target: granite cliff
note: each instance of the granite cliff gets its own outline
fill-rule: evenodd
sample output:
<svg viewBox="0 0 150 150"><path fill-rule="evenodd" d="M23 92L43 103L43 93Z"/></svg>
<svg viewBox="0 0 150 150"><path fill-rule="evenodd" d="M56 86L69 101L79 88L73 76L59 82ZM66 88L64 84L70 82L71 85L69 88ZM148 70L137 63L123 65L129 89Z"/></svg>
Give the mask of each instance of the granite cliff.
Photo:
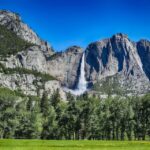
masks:
<svg viewBox="0 0 150 150"><path fill-rule="evenodd" d="M46 91L50 95L52 94L54 90L59 89L62 98L65 99L65 94L61 87L61 83L55 78L48 74L47 65L47 60L50 56L54 54L54 52L51 46L46 42L41 39L40 38L29 26L24 23L23 22L18 14L7 11L0 11L0 25L1 30L0 35L1 39L0 40L4 42L2 44L1 42L0 52L1 50L0 57L0 86L8 88L12 90L18 90L27 95L42 96L43 92ZM17 51L12 52L11 54L11 49L14 50L10 45L15 45L18 44ZM24 43L29 43L27 47L22 46L23 44ZM2 53L3 51L5 52L4 48L7 48L8 53Z"/></svg>
<svg viewBox="0 0 150 150"><path fill-rule="evenodd" d="M86 55L86 75L88 82L94 84L95 82L97 87L99 86L99 89L101 89L103 85L102 83L109 77L109 80L114 80L112 81L118 82L118 86L123 88L126 92L131 93L141 94L149 91L150 87L150 85L149 78L150 80L149 68L150 42L145 40L140 41L136 43L136 42L131 41L127 36L127 35L119 33L110 38L95 42L90 44L85 51Z"/></svg>

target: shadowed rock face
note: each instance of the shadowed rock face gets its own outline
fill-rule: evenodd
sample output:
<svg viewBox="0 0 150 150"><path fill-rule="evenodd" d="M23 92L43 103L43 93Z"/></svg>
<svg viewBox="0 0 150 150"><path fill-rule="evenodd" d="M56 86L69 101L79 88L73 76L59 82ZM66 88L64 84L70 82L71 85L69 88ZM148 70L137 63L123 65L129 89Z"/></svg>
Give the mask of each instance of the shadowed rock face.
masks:
<svg viewBox="0 0 150 150"><path fill-rule="evenodd" d="M143 68L144 71L146 75L149 79L150 81L150 42L146 40L142 40L137 43L137 47L138 53L142 62Z"/></svg>
<svg viewBox="0 0 150 150"><path fill-rule="evenodd" d="M113 75L124 70L128 71L129 67L129 62L133 56L132 52L135 52L134 44L128 40L127 36L122 34L116 34L118 35L114 35L112 38L103 40L90 44L86 50L87 71L87 76L88 80L95 80L101 78L103 78L103 76L108 76ZM130 52L130 56L129 55Z"/></svg>
<svg viewBox="0 0 150 150"><path fill-rule="evenodd" d="M117 34L112 37L112 38L99 41L96 42L89 45L85 51L86 55L86 75L87 79L89 82L89 84L98 82L107 77L111 76L115 76L119 73L118 79L120 83L120 85L125 86L126 84L126 87L132 85L133 89L137 90L139 92L143 92L148 90L149 88L149 81L148 79L150 74L149 63L150 65L149 57L150 59L149 50L149 42L143 42L145 43L138 42L137 44L129 40L127 36L123 34ZM143 86L143 90L140 88L134 88L141 86L139 87Z"/></svg>

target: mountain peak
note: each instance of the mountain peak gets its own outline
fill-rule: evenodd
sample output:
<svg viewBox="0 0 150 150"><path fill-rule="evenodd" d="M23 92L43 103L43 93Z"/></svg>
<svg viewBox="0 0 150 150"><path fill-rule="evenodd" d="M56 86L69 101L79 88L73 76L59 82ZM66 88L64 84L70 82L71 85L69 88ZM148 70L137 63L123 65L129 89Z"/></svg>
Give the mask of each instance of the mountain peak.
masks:
<svg viewBox="0 0 150 150"><path fill-rule="evenodd" d="M72 46L68 48L67 48L66 52L71 52L78 53L82 53L83 51L84 50L80 47L75 45L73 46Z"/></svg>
<svg viewBox="0 0 150 150"><path fill-rule="evenodd" d="M114 35L113 34L112 38L117 39L129 38L128 37L128 35L123 33L118 33Z"/></svg>
<svg viewBox="0 0 150 150"><path fill-rule="evenodd" d="M42 51L46 54L44 55L49 55L50 53L50 55L54 53L50 45L39 37L28 25L24 23L19 15L19 14L9 11L5 10L0 10L0 25L4 26L9 30L13 31L17 36L26 41L36 45L40 46Z"/></svg>
<svg viewBox="0 0 150 150"><path fill-rule="evenodd" d="M6 16L11 18L12 19L17 21L21 21L21 18L19 14L17 13L6 10L0 10L0 14L1 16L5 16L6 18Z"/></svg>
<svg viewBox="0 0 150 150"><path fill-rule="evenodd" d="M150 45L150 41L146 39L140 39L142 40L138 41L138 43L141 43Z"/></svg>

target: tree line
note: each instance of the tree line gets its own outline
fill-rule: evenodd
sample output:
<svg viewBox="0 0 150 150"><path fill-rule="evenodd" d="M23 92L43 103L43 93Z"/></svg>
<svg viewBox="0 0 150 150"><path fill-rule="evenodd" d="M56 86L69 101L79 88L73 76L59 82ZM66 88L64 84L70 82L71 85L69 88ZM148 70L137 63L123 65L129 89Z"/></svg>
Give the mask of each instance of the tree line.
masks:
<svg viewBox="0 0 150 150"><path fill-rule="evenodd" d="M3 90L0 89L0 138L6 138L29 139L57 139L61 140L63 139L76 140L84 139L95 140L150 140L150 94L147 94L141 97L109 97L105 99L100 99L94 96L88 96L87 93L79 97L75 98L70 94L67 95L67 101L63 101L60 97L59 90L56 90L50 98L48 98L47 93L44 93L42 98L35 97L31 96L27 96L21 97L16 94Z"/></svg>

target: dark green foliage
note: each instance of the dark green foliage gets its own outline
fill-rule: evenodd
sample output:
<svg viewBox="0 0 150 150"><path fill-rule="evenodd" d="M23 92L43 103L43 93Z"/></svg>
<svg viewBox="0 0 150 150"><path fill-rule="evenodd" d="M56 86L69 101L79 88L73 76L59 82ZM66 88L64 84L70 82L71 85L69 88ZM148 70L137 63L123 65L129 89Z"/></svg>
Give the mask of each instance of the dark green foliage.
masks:
<svg viewBox="0 0 150 150"><path fill-rule="evenodd" d="M57 107L60 101L60 97L59 90L58 88L56 91L55 90L51 97L51 104L54 108L58 108Z"/></svg>
<svg viewBox="0 0 150 150"><path fill-rule="evenodd" d="M42 97L41 100L40 104L41 112L41 114L42 112L44 117L48 115L49 105L48 95L47 92L44 92Z"/></svg>
<svg viewBox="0 0 150 150"><path fill-rule="evenodd" d="M0 113L1 111L0 116L0 137L3 138L10 138L14 137L15 131L19 123L18 119L17 118L18 114L16 102L18 99L18 97L11 94L5 95L2 93L0 93Z"/></svg>
<svg viewBox="0 0 150 150"><path fill-rule="evenodd" d="M14 90L16 91L14 91L10 90L10 89L2 87L0 87L0 94L7 95L9 95L21 97L25 97L27 96L19 91Z"/></svg>
<svg viewBox="0 0 150 150"><path fill-rule="evenodd" d="M5 56L13 54L15 54L20 51L26 50L29 47L34 45L32 44L27 42L18 37L15 33L10 30L9 30L4 26L0 25L0 54L1 56Z"/></svg>
<svg viewBox="0 0 150 150"><path fill-rule="evenodd" d="M148 140L150 137L150 94L140 97L128 97L124 98L119 96L113 98L109 96L108 98L104 100L93 97L89 97L87 93L81 96L76 99L70 94L67 95L68 102L62 101L60 97L59 90L54 91L53 95L49 99L47 93L44 93L41 99L37 97L29 96L23 96L16 92L9 90L5 88L0 88L0 138L20 138L33 139L33 138L40 139L73 139L107 140Z"/></svg>
<svg viewBox="0 0 150 150"><path fill-rule="evenodd" d="M57 135L56 136L57 126L56 113L54 108L53 107L48 105L47 113L42 115L43 120L42 125L43 123L41 137L43 139L55 139Z"/></svg>
<svg viewBox="0 0 150 150"><path fill-rule="evenodd" d="M18 138L24 139L26 138L31 139L40 138L42 129L42 114L40 113L39 104L39 98L31 96L29 96L27 102L24 106L23 109L19 108L21 109L20 112L18 120L19 122L19 126L17 126L17 128L15 132L15 137Z"/></svg>
<svg viewBox="0 0 150 150"><path fill-rule="evenodd" d="M41 97L41 102L40 106L43 120L43 127L41 135L42 140L43 139L53 139L57 138L57 133L56 135L58 122L56 118L58 117L56 111L48 98L48 96L46 92L44 92L42 98ZM56 99L55 107L58 107L58 105L60 101L58 101L56 100L61 98L60 97L58 91L58 90L51 96L54 97L50 100L53 101L55 97Z"/></svg>

